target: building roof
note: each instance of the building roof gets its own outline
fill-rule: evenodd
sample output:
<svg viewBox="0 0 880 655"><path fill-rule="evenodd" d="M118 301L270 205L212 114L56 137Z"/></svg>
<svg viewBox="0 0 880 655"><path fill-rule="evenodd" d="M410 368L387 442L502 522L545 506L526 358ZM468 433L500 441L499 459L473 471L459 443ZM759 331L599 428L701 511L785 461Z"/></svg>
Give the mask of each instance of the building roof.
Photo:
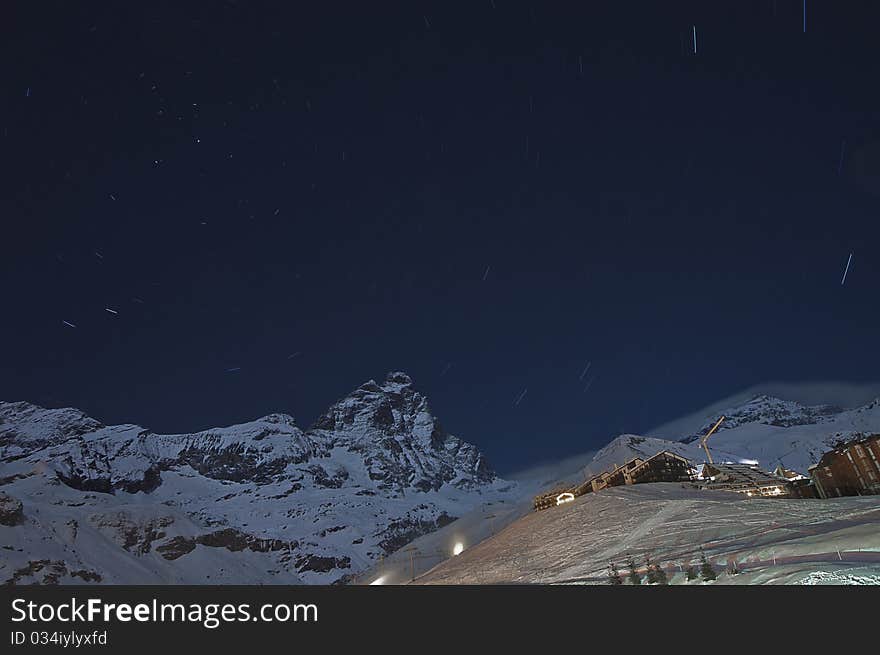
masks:
<svg viewBox="0 0 880 655"><path fill-rule="evenodd" d="M714 478L713 482L724 484L748 484L759 486L772 484L776 485L788 481L784 479L762 470L755 465L745 464L705 464L702 473L704 478L709 477Z"/></svg>
<svg viewBox="0 0 880 655"><path fill-rule="evenodd" d="M645 460L631 470L634 471L647 465L654 460L662 456L669 458L676 459L690 466L691 462L684 457L673 452L664 450L659 452Z"/></svg>
<svg viewBox="0 0 880 655"><path fill-rule="evenodd" d="M777 476L782 477L786 479L791 481L796 480L808 479L808 477L796 471L784 468L781 464L772 472Z"/></svg>

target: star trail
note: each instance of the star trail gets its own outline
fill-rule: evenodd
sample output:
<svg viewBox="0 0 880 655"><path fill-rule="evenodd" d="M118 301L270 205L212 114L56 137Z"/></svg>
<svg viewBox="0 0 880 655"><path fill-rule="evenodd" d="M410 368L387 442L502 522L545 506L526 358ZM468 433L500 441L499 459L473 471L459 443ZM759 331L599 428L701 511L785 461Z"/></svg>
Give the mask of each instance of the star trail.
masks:
<svg viewBox="0 0 880 655"><path fill-rule="evenodd" d="M3 307L0 399L79 408L107 423L135 423L166 432L192 431L286 411L307 427L330 399L390 370L407 370L449 431L478 445L500 471L590 450L620 431L641 432L761 381L876 380L880 225L880 54L874 30L880 8L823 3L807 2L553 4L494 0L489 2L316 6L234 2L103 6L58 2L48 14L29 3L12 3L3 25L2 132Z"/></svg>

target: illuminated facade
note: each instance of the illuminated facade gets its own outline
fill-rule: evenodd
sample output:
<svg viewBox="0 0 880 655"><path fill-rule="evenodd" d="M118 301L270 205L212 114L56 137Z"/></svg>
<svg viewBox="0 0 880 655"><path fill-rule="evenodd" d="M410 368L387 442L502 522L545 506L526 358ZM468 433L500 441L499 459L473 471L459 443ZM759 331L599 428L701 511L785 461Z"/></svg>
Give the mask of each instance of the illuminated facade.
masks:
<svg viewBox="0 0 880 655"><path fill-rule="evenodd" d="M550 492L534 497L534 506L537 511L569 502L587 493L597 492L607 487L656 482L685 482L691 480L692 466L687 459L669 451L662 451L647 459L635 458L620 466L615 465L612 470L601 473L572 488L557 488Z"/></svg>
<svg viewBox="0 0 880 655"><path fill-rule="evenodd" d="M711 464L705 463L702 468L700 479L703 488L741 493L751 497L790 497L791 484L788 479L764 471L752 464L715 463Z"/></svg>
<svg viewBox="0 0 880 655"><path fill-rule="evenodd" d="M847 496L880 494L880 435L875 434L840 444L832 450L824 454L817 464L810 468L809 472L819 496L825 498Z"/></svg>

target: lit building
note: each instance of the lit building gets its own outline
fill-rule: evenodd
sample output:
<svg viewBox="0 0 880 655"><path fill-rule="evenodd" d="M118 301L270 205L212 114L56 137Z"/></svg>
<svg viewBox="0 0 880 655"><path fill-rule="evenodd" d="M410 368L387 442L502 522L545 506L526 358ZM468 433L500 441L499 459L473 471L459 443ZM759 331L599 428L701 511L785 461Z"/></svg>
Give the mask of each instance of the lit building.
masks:
<svg viewBox="0 0 880 655"><path fill-rule="evenodd" d="M819 497L828 498L847 496L880 494L880 434L874 434L869 436L852 440L848 442L839 444L832 450L824 454L816 465L810 467L809 472Z"/></svg>
<svg viewBox="0 0 880 655"><path fill-rule="evenodd" d="M614 465L612 469L587 479L583 483L571 488L557 488L552 491L535 497L534 506L537 511L568 502L587 493L597 492L607 487L656 482L686 482L691 480L692 465L686 458L668 451L662 451L647 459L634 458L620 466Z"/></svg>
<svg viewBox="0 0 880 655"><path fill-rule="evenodd" d="M703 488L741 493L751 497L784 497L790 495L790 482L785 478L764 471L752 464L717 463L705 463L702 468L699 479Z"/></svg>

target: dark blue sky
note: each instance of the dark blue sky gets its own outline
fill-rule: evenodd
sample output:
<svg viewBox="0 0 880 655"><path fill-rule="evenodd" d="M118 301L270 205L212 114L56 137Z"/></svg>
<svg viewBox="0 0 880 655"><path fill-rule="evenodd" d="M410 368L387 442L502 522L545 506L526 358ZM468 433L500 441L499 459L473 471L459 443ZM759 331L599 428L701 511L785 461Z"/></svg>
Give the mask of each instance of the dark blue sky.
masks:
<svg viewBox="0 0 880 655"><path fill-rule="evenodd" d="M491 0L484 2L333 3L323 10L300 3L12 3L2 29L2 320L0 324L0 398L79 408L106 422L135 422L159 431L195 430L285 410L306 428L329 404L364 381L401 368L413 376L447 429L479 445L502 472L595 448L620 431L639 432L764 380L877 379L880 209L880 49L875 30L879 16L851 3L807 2L807 32L802 31L803 2L532 3ZM845 285L840 282L850 251L854 257Z"/></svg>

